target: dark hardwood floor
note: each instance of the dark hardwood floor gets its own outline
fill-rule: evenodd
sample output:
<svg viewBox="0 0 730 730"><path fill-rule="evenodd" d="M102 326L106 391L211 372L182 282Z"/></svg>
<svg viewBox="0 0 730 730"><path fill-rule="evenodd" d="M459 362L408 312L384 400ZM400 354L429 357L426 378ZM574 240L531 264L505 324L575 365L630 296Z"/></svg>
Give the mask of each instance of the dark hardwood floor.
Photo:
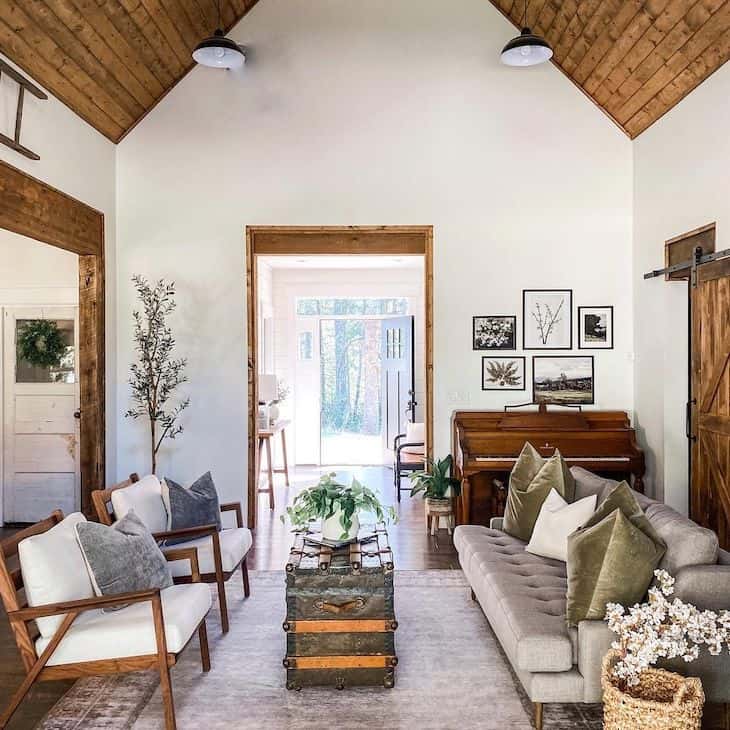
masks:
<svg viewBox="0 0 730 730"><path fill-rule="evenodd" d="M392 470L384 467L351 467L298 467L290 471L290 487L284 487L284 475L275 475L275 509L270 511L266 494L259 495L258 522L249 564L254 570L282 570L286 564L291 546L291 527L281 522L280 516L300 490L315 483L322 472L335 471L340 479L347 482L354 476L365 485L377 492L384 504L392 504L397 511L399 522L387 526L397 570L455 569L459 567L457 554L447 530L441 528L436 536L431 537L426 528L423 499L419 497L411 498L406 490L402 491L401 502L397 503L393 481Z"/></svg>

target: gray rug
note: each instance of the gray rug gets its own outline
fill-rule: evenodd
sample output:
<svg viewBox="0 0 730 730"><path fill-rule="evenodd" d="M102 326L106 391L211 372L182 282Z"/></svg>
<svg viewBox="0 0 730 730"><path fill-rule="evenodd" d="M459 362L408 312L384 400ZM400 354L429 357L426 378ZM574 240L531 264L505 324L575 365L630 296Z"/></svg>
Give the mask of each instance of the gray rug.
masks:
<svg viewBox="0 0 730 730"><path fill-rule="evenodd" d="M281 626L284 616L284 572L252 572L252 596L244 602L240 581L229 581L228 590L231 630L226 637L221 636L216 600L208 622L212 669L207 676L201 672L197 641L191 644L172 671L177 721L180 730L204 727L208 730L227 728L282 730L319 729L330 726L343 730L360 727L443 729L469 728L527 730L532 727L531 707L477 604L471 601L464 575L459 571L400 571L396 573L396 612L399 623L395 646L399 657L395 689L373 688L348 689L342 692L327 688L313 688L291 693L285 689L285 672L281 664L285 651L285 638ZM131 728L142 730L164 728L162 707L156 672L81 679L38 726L44 730L101 730ZM577 705L546 705L545 728L598 730L602 727L600 707Z"/></svg>

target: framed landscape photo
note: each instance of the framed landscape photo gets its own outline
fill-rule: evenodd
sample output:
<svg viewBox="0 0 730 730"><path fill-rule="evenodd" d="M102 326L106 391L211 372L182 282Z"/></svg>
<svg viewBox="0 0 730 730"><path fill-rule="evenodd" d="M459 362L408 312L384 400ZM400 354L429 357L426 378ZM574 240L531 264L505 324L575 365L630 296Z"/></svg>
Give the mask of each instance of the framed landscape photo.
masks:
<svg viewBox="0 0 730 730"><path fill-rule="evenodd" d="M523 350L535 350L542 349L549 350L572 349L572 290L556 290L523 290Z"/></svg>
<svg viewBox="0 0 730 730"><path fill-rule="evenodd" d="M594 361L593 356L586 356L554 355L552 356L533 356L533 402L561 405L586 405L594 403Z"/></svg>
<svg viewBox="0 0 730 730"><path fill-rule="evenodd" d="M578 308L578 349L613 349L614 339L613 334L613 306L583 306Z"/></svg>
<svg viewBox="0 0 730 730"><path fill-rule="evenodd" d="M482 361L482 390L487 391L510 391L526 390L525 367L525 357L521 356L512 357L502 356L483 356Z"/></svg>
<svg viewBox="0 0 730 730"><path fill-rule="evenodd" d="M473 350L515 350L517 333L516 316L473 316Z"/></svg>

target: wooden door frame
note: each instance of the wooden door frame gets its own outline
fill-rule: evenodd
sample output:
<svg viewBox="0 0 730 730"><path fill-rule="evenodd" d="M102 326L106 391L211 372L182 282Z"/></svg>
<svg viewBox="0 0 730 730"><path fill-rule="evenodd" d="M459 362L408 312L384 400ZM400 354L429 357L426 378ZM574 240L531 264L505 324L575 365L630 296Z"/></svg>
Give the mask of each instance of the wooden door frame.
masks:
<svg viewBox="0 0 730 730"><path fill-rule="evenodd" d="M247 340L248 354L248 474L247 485L248 503L247 508L248 526L253 529L256 525L258 475L257 422L258 400L258 337L257 258L262 255L288 255L295 256L318 255L418 255L424 257L425 361L425 379L426 397L425 412L426 454L432 454L433 414L433 226L246 226L246 247Z"/></svg>
<svg viewBox="0 0 730 730"><path fill-rule="evenodd" d="M76 254L79 262L79 358L81 418L80 425L81 509L86 514L92 514L91 492L105 487L105 284L104 215L95 209L0 160L0 227L10 231Z"/></svg>

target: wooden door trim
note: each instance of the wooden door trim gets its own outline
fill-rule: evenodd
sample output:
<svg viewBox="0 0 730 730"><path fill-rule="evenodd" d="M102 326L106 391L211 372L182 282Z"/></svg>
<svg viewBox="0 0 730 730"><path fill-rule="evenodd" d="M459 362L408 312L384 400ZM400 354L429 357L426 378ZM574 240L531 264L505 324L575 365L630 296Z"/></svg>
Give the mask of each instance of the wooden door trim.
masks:
<svg viewBox="0 0 730 730"><path fill-rule="evenodd" d="M257 257L263 255L418 255L424 257L425 383L426 392L425 425L427 454L432 455L433 413L433 226L247 226L245 231L246 249L247 345L248 399L248 473L247 484L248 504L247 509L248 527L256 527L258 466L257 459L258 350Z"/></svg>
<svg viewBox="0 0 730 730"><path fill-rule="evenodd" d="M91 514L91 492L105 487L105 285L104 215L90 206L0 160L0 227L13 232L76 254L79 258L79 359L81 415L80 428L81 508L84 513Z"/></svg>

